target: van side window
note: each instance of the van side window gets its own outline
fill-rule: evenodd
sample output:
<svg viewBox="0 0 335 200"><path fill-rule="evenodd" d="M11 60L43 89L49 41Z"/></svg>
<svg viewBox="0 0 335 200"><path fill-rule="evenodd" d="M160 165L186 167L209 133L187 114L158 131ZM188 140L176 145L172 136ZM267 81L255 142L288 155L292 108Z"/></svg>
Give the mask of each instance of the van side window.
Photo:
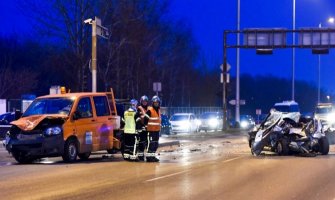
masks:
<svg viewBox="0 0 335 200"><path fill-rule="evenodd" d="M80 99L80 100L77 107L77 111L79 112L80 116L80 118L89 118L93 116L92 112L92 108L91 104L90 99L89 97L87 97Z"/></svg>
<svg viewBox="0 0 335 200"><path fill-rule="evenodd" d="M110 112L107 99L105 96L95 96L97 97L93 97L96 111L97 116L109 116L110 114Z"/></svg>

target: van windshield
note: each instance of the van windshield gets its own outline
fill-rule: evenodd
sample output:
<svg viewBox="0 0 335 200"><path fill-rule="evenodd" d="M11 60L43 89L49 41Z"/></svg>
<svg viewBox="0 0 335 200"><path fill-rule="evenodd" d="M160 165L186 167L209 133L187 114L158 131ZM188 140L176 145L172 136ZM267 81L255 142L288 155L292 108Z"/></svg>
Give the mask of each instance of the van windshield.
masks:
<svg viewBox="0 0 335 200"><path fill-rule="evenodd" d="M35 99L22 116L25 117L33 115L52 114L58 114L69 115L71 109L74 101L74 99L68 98L47 98L43 99Z"/></svg>

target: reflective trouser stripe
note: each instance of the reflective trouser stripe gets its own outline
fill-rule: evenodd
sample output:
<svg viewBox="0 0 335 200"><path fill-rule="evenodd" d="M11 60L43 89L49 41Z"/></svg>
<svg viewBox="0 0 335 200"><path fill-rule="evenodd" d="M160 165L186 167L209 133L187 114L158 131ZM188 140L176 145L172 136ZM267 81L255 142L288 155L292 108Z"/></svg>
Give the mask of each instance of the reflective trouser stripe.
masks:
<svg viewBox="0 0 335 200"><path fill-rule="evenodd" d="M146 153L146 157L155 157L157 155L154 153Z"/></svg>
<svg viewBox="0 0 335 200"><path fill-rule="evenodd" d="M146 151L148 152L150 144L150 140L149 131L147 134L147 147Z"/></svg>
<svg viewBox="0 0 335 200"><path fill-rule="evenodd" d="M135 137L135 142L133 151L133 155L137 157L136 152L137 151L136 147L138 142L137 137Z"/></svg>

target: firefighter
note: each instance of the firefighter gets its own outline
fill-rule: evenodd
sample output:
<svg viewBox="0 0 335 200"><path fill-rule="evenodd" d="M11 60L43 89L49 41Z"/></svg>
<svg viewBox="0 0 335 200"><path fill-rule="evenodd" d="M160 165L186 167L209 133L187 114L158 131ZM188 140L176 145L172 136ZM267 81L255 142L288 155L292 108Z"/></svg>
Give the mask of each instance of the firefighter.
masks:
<svg viewBox="0 0 335 200"><path fill-rule="evenodd" d="M124 112L124 119L123 119L125 124L124 127L124 151L123 156L125 160L134 161L138 161L137 148L138 150L138 135L136 130L137 106L137 100L133 99L130 102L131 106L129 109Z"/></svg>
<svg viewBox="0 0 335 200"><path fill-rule="evenodd" d="M146 113L148 108L149 98L145 95L140 98L140 106L138 106L137 113L138 113L138 117L136 120L136 126L139 136L139 143L138 154L138 158L140 161L144 161L144 152L146 148L147 144L147 132L146 127L144 122L145 118L149 119L149 118Z"/></svg>
<svg viewBox="0 0 335 200"><path fill-rule="evenodd" d="M159 96L153 96L152 101L152 106L149 107L147 113L147 117L145 121L145 123L147 126L147 132L148 130L147 139L148 144L147 147L146 158L147 162L159 162L159 160L156 156L156 151L159 145L159 134L161 126L160 104L161 102Z"/></svg>

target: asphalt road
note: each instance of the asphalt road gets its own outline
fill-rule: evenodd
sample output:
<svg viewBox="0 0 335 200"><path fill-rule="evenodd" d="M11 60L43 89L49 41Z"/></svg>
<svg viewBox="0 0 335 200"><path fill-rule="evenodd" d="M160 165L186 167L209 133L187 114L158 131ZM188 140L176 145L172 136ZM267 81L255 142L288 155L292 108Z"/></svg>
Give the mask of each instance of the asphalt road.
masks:
<svg viewBox="0 0 335 200"><path fill-rule="evenodd" d="M62 162L60 158L45 159L29 165L19 165L0 147L0 199L148 199L294 199L335 199L335 146L331 145L331 151L329 155L309 158L292 156L279 156L268 154L258 157L251 156L246 137L242 134L221 136L200 134L192 137L184 136L168 138L180 141L180 146L167 146L160 149L161 163L128 162L124 161L119 154L106 156L103 152L94 154L89 161L67 164Z"/></svg>

